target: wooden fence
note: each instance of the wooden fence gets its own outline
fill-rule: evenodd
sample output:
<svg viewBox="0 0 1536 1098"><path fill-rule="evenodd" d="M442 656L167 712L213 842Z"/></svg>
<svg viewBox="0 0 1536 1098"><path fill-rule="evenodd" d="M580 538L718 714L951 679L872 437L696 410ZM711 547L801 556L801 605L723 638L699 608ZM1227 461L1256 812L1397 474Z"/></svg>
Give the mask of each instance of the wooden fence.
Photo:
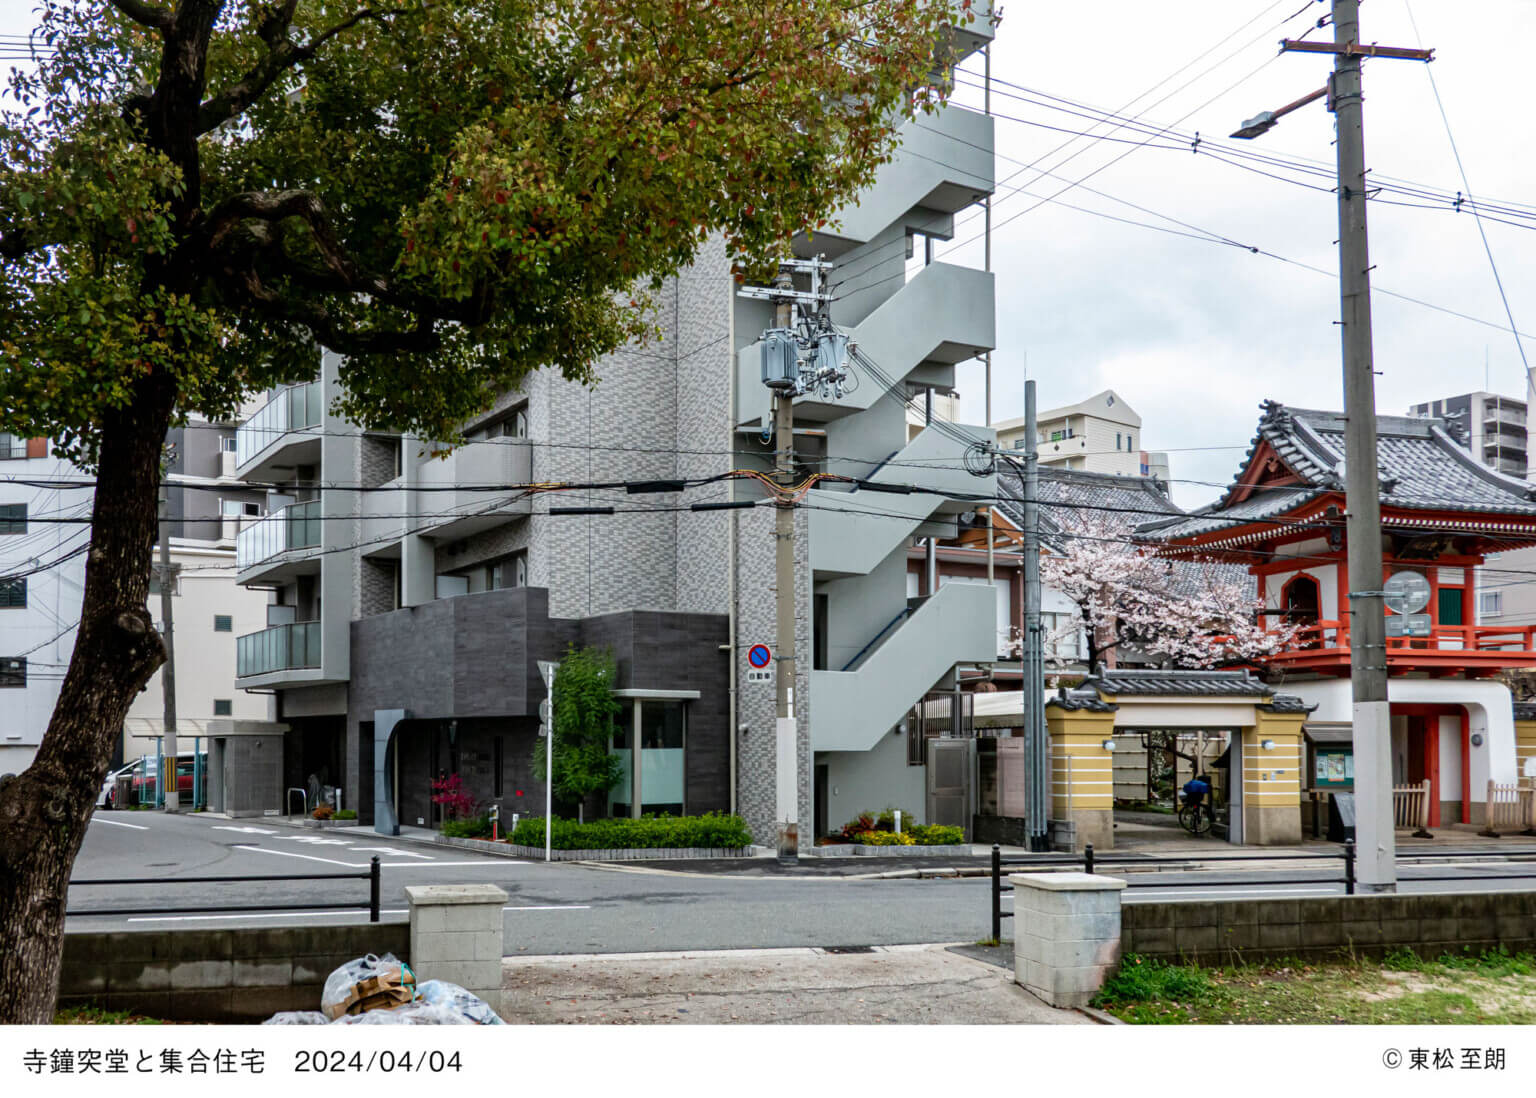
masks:
<svg viewBox="0 0 1536 1098"><path fill-rule="evenodd" d="M1505 833L1518 832L1529 835L1536 834L1536 788L1523 781L1512 784L1499 784L1491 780L1487 784L1485 827L1479 834L1493 838Z"/></svg>
<svg viewBox="0 0 1536 1098"><path fill-rule="evenodd" d="M1393 799L1394 825L1396 829L1412 829L1414 837L1434 838L1428 829L1431 785L1427 779L1416 785L1393 786Z"/></svg>

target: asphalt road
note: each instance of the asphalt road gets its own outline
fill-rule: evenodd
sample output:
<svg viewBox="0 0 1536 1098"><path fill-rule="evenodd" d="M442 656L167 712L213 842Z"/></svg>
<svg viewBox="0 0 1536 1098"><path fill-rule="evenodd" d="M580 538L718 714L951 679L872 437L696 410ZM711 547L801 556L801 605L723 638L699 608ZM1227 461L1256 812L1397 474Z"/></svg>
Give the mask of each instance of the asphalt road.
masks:
<svg viewBox="0 0 1536 1098"><path fill-rule="evenodd" d="M531 862L385 839L366 829L309 830L263 821L233 821L198 815L116 812L95 817L75 866L74 879L154 878L153 884L71 887L71 929L249 926L363 921L366 912L319 910L315 904L346 902L367 906L366 880L178 883L176 878L365 873L372 855L381 857L383 919L402 922L408 914L404 888L412 884L490 882L507 890L506 941L509 955L817 946L885 945L976 941L990 934L989 882L986 878L882 880L735 874L718 876ZM1175 899L1299 898L1341 893L1342 885L1307 881L1338 872L1332 862L1279 870L1172 870L1128 875L1127 903ZM1402 867L1400 891L1536 890L1536 864L1469 859ZM293 905L286 913L208 913L187 909L230 904ZM91 917L92 908L150 908L146 914Z"/></svg>

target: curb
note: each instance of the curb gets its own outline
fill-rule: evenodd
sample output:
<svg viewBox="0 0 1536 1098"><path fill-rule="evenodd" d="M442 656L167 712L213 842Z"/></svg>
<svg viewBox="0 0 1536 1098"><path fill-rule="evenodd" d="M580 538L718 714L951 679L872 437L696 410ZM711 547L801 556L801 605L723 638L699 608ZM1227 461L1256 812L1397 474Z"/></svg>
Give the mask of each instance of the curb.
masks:
<svg viewBox="0 0 1536 1098"><path fill-rule="evenodd" d="M1091 1019L1095 1022L1102 1025L1127 1025L1128 1023L1109 1014L1091 1007L1084 1006L1077 1008L1078 1012Z"/></svg>

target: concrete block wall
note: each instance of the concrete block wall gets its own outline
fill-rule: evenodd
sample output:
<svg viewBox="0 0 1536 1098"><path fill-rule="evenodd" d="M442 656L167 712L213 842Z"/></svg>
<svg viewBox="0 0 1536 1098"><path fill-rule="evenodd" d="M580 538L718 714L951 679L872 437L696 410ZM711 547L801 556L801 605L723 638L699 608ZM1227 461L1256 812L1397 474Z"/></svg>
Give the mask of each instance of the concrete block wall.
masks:
<svg viewBox="0 0 1536 1098"><path fill-rule="evenodd" d="M418 981L437 980L457 984L486 1001L499 1014L503 1012L501 963L504 952L504 907L508 897L505 891L491 884L408 886L405 891L410 905L410 958Z"/></svg>
<svg viewBox="0 0 1536 1098"><path fill-rule="evenodd" d="M1010 875L1013 887L1015 935L1015 981L1048 1004L1069 1009L1086 1005L1119 963L1122 928L1120 893L1126 882L1117 878L1080 873L1044 873Z"/></svg>
<svg viewBox="0 0 1536 1098"><path fill-rule="evenodd" d="M1412 894L1327 897L1293 900L1201 901L1126 904L1122 918L1123 952L1210 965L1265 959L1324 959L1346 953L1375 957L1406 947L1426 957L1505 948L1512 952L1536 950L1536 892L1510 892L1478 894Z"/></svg>
<svg viewBox="0 0 1536 1098"><path fill-rule="evenodd" d="M363 955L391 953L403 960L410 959L410 931L405 924L368 924L348 926L79 933L66 933L58 999L59 1006L98 1006L112 1011L126 1010L172 1021L259 1023L279 1011L318 1010L325 979L339 965Z"/></svg>

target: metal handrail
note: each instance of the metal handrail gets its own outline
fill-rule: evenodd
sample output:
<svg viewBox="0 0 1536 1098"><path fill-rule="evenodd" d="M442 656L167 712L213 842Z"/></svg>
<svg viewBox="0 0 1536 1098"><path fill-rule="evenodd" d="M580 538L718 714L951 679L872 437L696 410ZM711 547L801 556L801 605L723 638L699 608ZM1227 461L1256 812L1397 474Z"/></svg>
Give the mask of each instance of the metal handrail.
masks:
<svg viewBox="0 0 1536 1098"><path fill-rule="evenodd" d="M853 668L890 630L905 618L913 613L913 608L909 606L903 608L901 612L889 622L851 659L842 667L841 671L846 672Z"/></svg>
<svg viewBox="0 0 1536 1098"><path fill-rule="evenodd" d="M113 878L74 880L69 882L70 887L134 885L156 885L196 883L260 883L282 881L367 880L371 888L367 908L371 924L380 922L381 892L381 864L378 855L373 855L368 872L357 874L309 874L223 877ZM176 913L193 912L266 912L284 911L297 907L307 910L362 910L362 905L350 903L306 903L299 904L271 904L207 905L171 909ZM110 908L85 911L66 911L66 916L78 918L104 916L160 914L168 910L162 907L144 908Z"/></svg>

